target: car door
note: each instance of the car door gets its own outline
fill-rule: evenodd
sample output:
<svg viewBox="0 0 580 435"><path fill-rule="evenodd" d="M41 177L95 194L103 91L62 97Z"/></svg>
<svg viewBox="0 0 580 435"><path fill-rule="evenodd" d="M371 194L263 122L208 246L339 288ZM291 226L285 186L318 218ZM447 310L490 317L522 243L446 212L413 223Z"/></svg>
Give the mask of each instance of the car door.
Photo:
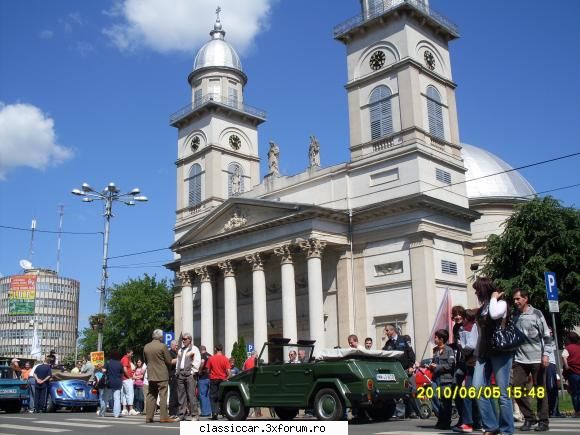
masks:
<svg viewBox="0 0 580 435"><path fill-rule="evenodd" d="M288 406L304 407L306 404L307 394L310 390L314 381L313 367L315 363L302 363L294 364L286 363L284 369L284 385L283 387L285 402Z"/></svg>
<svg viewBox="0 0 580 435"><path fill-rule="evenodd" d="M255 368L252 381L250 387L250 391L252 406L276 406L285 404L283 387L284 383L284 363L270 363L268 364L260 364Z"/></svg>

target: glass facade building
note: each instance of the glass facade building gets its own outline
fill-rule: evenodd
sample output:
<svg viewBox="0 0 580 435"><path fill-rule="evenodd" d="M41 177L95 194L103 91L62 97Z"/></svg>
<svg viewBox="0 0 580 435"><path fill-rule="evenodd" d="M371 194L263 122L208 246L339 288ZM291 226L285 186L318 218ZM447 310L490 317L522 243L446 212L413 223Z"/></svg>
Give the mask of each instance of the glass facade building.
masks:
<svg viewBox="0 0 580 435"><path fill-rule="evenodd" d="M35 329L41 354L46 356L52 349L60 359L75 353L78 323L78 319L80 284L77 280L58 276L55 271L44 269L28 269L21 275L0 277L0 356L4 357L31 358L33 340ZM30 287L18 294L16 289L18 284L26 280ZM23 303L21 298L31 298Z"/></svg>

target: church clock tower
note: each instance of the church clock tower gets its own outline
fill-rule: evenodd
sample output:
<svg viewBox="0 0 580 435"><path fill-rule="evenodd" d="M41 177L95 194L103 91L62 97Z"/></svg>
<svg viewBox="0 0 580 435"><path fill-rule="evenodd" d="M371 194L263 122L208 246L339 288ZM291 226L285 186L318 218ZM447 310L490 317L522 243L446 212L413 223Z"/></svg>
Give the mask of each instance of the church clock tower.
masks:
<svg viewBox="0 0 580 435"><path fill-rule="evenodd" d="M377 151L381 151L416 142L434 147L460 157L458 124L454 90L456 86L452 79L448 42L459 36L456 26L429 8L428 0L361 0L361 14L335 27L333 36L346 45L348 77L346 86L349 106L351 158L355 160Z"/></svg>
<svg viewBox="0 0 580 435"><path fill-rule="evenodd" d="M195 58L192 72L187 76L191 89L191 102L170 117L170 125L178 129L177 170L177 205L175 233L176 240L195 223L201 220L213 209L228 199L252 188L260 182L257 126L266 120L265 112L244 104L244 87L248 81L237 52L225 39L226 32L221 24L218 7L216 21L210 34L211 38L199 51Z"/></svg>

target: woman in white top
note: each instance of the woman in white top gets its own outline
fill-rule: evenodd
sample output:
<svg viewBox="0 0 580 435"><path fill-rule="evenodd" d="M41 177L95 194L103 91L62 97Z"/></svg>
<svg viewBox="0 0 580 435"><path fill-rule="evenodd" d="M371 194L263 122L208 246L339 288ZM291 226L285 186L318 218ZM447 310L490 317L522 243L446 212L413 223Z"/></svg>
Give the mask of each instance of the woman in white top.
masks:
<svg viewBox="0 0 580 435"><path fill-rule="evenodd" d="M512 435L515 431L512 402L507 393L510 382L512 363L514 352L501 352L493 351L489 346L490 339L498 323L508 316L508 307L506 301L501 299L503 295L489 278L478 278L473 285L477 297L481 305L477 317L477 322L479 329L479 335L476 350L477 360L474 372L473 385L478 393L478 403L485 435L492 435L500 432L503 434ZM495 411L495 405L492 401L494 390L485 387L491 387L491 373L495 375L495 386L500 388L499 407L499 417Z"/></svg>

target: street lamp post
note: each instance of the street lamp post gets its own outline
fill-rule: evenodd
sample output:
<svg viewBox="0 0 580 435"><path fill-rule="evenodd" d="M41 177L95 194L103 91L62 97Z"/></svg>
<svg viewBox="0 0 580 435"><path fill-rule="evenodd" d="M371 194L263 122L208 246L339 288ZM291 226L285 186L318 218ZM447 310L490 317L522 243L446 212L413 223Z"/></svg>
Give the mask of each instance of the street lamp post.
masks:
<svg viewBox="0 0 580 435"><path fill-rule="evenodd" d="M116 187L112 181L102 192L98 192L92 189L87 183L83 183L80 189L73 189L71 193L75 195L83 197L82 201L87 203L96 200L100 200L104 202L105 231L104 232L103 248L102 271L101 282L99 290L100 294L99 309L99 319L103 320L105 310L107 286L108 248L109 238L110 220L113 216L112 211L113 202L118 201L130 206L134 205L138 202L144 202L149 199L145 196L140 195L140 191L137 187L126 193L120 193L120 189ZM98 341L97 350L102 352L103 332L103 323L99 321L98 328Z"/></svg>

